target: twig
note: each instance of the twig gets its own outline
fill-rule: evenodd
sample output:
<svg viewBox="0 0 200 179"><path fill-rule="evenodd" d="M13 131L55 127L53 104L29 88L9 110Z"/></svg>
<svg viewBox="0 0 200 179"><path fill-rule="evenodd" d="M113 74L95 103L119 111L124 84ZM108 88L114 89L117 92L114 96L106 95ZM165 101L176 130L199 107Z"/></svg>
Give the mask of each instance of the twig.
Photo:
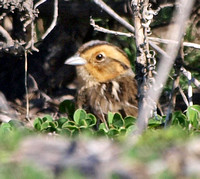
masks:
<svg viewBox="0 0 200 179"><path fill-rule="evenodd" d="M189 42L183 42L183 45L189 47L200 49L200 44L193 43Z"/></svg>
<svg viewBox="0 0 200 179"><path fill-rule="evenodd" d="M38 1L34 6L34 10L35 9L42 4L48 0L42 0Z"/></svg>
<svg viewBox="0 0 200 179"><path fill-rule="evenodd" d="M168 54L161 48L153 42L151 41L149 41L150 46L164 57L169 58L170 58Z"/></svg>
<svg viewBox="0 0 200 179"><path fill-rule="evenodd" d="M125 20L122 18L107 5L101 0L93 0L95 3L105 11L117 21L120 23L131 32L134 33L135 33L135 28ZM158 48L156 47L157 45L150 43L150 42L149 40L149 45L152 46L153 44L153 48Z"/></svg>
<svg viewBox="0 0 200 179"><path fill-rule="evenodd" d="M134 27L121 17L115 12L106 4L101 0L93 0L96 4L109 14L111 16L125 27L131 32L134 33L135 30Z"/></svg>
<svg viewBox="0 0 200 179"><path fill-rule="evenodd" d="M117 31L109 30L105 28L99 26L95 24L94 18L93 20L91 16L90 18L90 26L91 24L94 28L94 30L105 33L110 34L124 36L130 37L134 37L134 34L130 33L126 33Z"/></svg>
<svg viewBox="0 0 200 179"><path fill-rule="evenodd" d="M155 44L153 42L149 41L149 43L151 46L153 48L159 53L162 55L163 55L163 57L169 58L169 56L165 51ZM200 83L196 78L192 77L191 80L192 83L199 89L200 89ZM190 72L188 71L183 67L181 67L181 71L184 76L187 77Z"/></svg>
<svg viewBox="0 0 200 179"><path fill-rule="evenodd" d="M165 83L166 83L167 77L173 64L177 54L179 47L184 31L185 27L185 23L187 20L191 12L193 4L194 4L194 0L179 0L178 2L182 4L183 5L179 7L179 11L177 11L175 18L175 23L177 24L177 28L171 27L168 32L170 37L176 41L178 41L178 44L168 44L166 50L167 56L163 56L160 64L159 65L157 75L155 78L155 82L152 87L147 91L146 98L149 97L154 101L157 102L161 93L162 88ZM150 100L148 105L144 105L142 106L142 110L139 111L138 120L137 119L138 122L142 120L150 117L151 111L153 107L153 102ZM139 133L142 133L144 129L139 127Z"/></svg>
<svg viewBox="0 0 200 179"><path fill-rule="evenodd" d="M165 3L167 4L163 4L159 5L159 9L160 8L173 7L178 4L172 3Z"/></svg>
<svg viewBox="0 0 200 179"><path fill-rule="evenodd" d="M30 12L29 13L30 19L24 24L24 28L26 28L30 23L31 25L31 38L29 42L27 44L25 48L26 49L32 48L30 49L37 52L39 52L39 51L34 45L35 42L34 41L36 33L35 32L35 24L34 26L35 14L34 16L33 11L32 11Z"/></svg>
<svg viewBox="0 0 200 179"><path fill-rule="evenodd" d="M187 78L188 80L188 96L189 106L192 106L193 105L192 96L192 86L191 85L192 81L192 77L191 72L188 72Z"/></svg>
<svg viewBox="0 0 200 179"><path fill-rule="evenodd" d="M192 77L191 80L192 83L199 89L200 89L200 83L196 78ZM188 76L190 72L188 71L183 67L181 69L182 74L186 77L188 78Z"/></svg>
<svg viewBox="0 0 200 179"><path fill-rule="evenodd" d="M25 85L26 99L26 118L30 123L32 127L33 125L30 119L29 103L28 86L28 77L27 79L28 75L28 63L27 54L27 50L24 51L25 63Z"/></svg>
<svg viewBox="0 0 200 179"><path fill-rule="evenodd" d="M179 84L179 91L182 97L184 102L185 102L186 106L190 106L189 105L187 98L182 89Z"/></svg>
<svg viewBox="0 0 200 179"><path fill-rule="evenodd" d="M51 24L47 30L43 35L41 38L42 40L46 38L46 37L53 29L56 25L57 21L58 13L58 0L54 0L54 11L53 20Z"/></svg>
<svg viewBox="0 0 200 179"><path fill-rule="evenodd" d="M148 37L149 40L152 41L166 44L171 43L179 44L178 43L178 42L174 40L167 39L163 39L155 37ZM190 47L198 49L200 49L200 44L193 43L189 42L183 42L183 46Z"/></svg>

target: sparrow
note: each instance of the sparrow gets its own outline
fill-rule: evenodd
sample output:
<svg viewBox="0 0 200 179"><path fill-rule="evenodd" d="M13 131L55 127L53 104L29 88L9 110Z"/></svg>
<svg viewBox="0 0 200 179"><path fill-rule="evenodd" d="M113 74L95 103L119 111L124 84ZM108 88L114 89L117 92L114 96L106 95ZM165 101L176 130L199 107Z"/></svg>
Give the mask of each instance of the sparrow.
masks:
<svg viewBox="0 0 200 179"><path fill-rule="evenodd" d="M84 44L80 47L75 55L69 58L65 62L65 64L70 65L76 65L77 75L79 84L78 85L78 91L76 101L77 108L81 108L85 110L94 114L102 122L104 122L109 111L114 113L119 112L123 116L131 115L136 117L138 112L137 89L137 83L135 79L135 75L131 69L131 65L127 56L125 52L116 46L112 44L105 41L93 40Z"/></svg>

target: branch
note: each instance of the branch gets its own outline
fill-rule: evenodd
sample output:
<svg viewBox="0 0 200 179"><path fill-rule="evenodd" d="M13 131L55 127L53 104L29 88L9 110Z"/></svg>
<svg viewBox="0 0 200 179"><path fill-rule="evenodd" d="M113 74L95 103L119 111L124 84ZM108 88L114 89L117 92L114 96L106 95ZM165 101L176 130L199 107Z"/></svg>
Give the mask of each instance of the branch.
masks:
<svg viewBox="0 0 200 179"><path fill-rule="evenodd" d="M135 30L133 26L126 21L115 12L106 4L101 0L93 0L97 5L105 11L111 16L125 27L131 32L134 33Z"/></svg>
<svg viewBox="0 0 200 179"><path fill-rule="evenodd" d="M189 103L186 96L183 91L181 87L180 86L179 84L179 91L182 97L184 102L185 102L186 106L190 105L189 104Z"/></svg>
<svg viewBox="0 0 200 179"><path fill-rule="evenodd" d="M28 61L27 54L27 50L24 51L25 67L24 65L25 71L25 76L24 80L25 84L26 101L26 119L28 120L32 127L33 127L33 125L30 119L30 106L29 102L28 87Z"/></svg>
<svg viewBox="0 0 200 179"><path fill-rule="evenodd" d="M57 21L58 13L58 0L54 0L54 11L53 20L50 26L47 30L43 35L41 38L42 40L46 38L46 37L53 29L56 25Z"/></svg>
<svg viewBox="0 0 200 179"><path fill-rule="evenodd" d="M155 44L153 42L149 41L149 43L151 46L153 48L159 53L164 56L164 57L169 58L169 56L165 51ZM191 81L199 90L200 88L200 83L196 78L192 77ZM183 67L182 66L181 71L186 78L188 77L188 73L191 73L188 71Z"/></svg>
<svg viewBox="0 0 200 179"><path fill-rule="evenodd" d="M25 30L25 29L30 23L31 27L31 38L27 44L25 48L25 49L29 49L29 48L34 51L39 52L39 50L34 46L36 33L35 30L35 26L34 22L36 15L34 13L33 8L32 10L33 4L32 0L30 5L29 3L30 8L29 6L28 11L29 9L28 13L29 11L29 20L27 20L24 24L24 32Z"/></svg>
<svg viewBox="0 0 200 179"><path fill-rule="evenodd" d="M92 25L94 29L94 30L105 33L110 34L124 36L130 37L134 37L134 34L130 33L119 32L117 31L109 30L105 28L99 26L95 24L95 23L94 19L90 18L90 25Z"/></svg>
<svg viewBox="0 0 200 179"><path fill-rule="evenodd" d="M149 104L145 105L143 103L142 110L139 111L138 120L137 119L138 125L139 133L142 133L144 129L141 125L143 125L141 121L145 119L150 117L152 108L153 110L153 102L157 102L161 93L163 86L166 82L168 74L169 74L170 70L174 63L175 58L176 58L179 47L179 45L183 36L184 31L185 27L185 23L189 17L190 14L194 3L194 0L179 0L178 2L182 4L177 12L174 19L175 19L175 23L177 24L177 27L171 27L168 31L170 37L176 41L178 41L178 44L168 44L166 49L167 56L163 56L161 62L158 67L158 73L155 79L155 82L152 87L148 90L146 95L146 99L150 98L153 100L149 100Z"/></svg>
<svg viewBox="0 0 200 179"><path fill-rule="evenodd" d="M151 41L167 44L170 43L178 44L178 42L174 40L167 39L163 39L154 37L149 37L147 38ZM189 42L183 42L183 46L185 46L195 48L200 49L200 44L193 43Z"/></svg>
<svg viewBox="0 0 200 179"><path fill-rule="evenodd" d="M200 88L200 82L196 79L193 77L192 76L191 81L199 90ZM182 66L181 71L186 78L188 78L190 72L188 71L183 67Z"/></svg>
<svg viewBox="0 0 200 179"><path fill-rule="evenodd" d="M188 72L187 78L188 80L188 98L189 106L192 106L193 105L192 96L193 92L192 91L192 84L191 86L192 81L192 77L191 72Z"/></svg>
<svg viewBox="0 0 200 179"><path fill-rule="evenodd" d="M42 0L38 1L34 6L34 10L35 9L42 4L48 0Z"/></svg>
<svg viewBox="0 0 200 179"><path fill-rule="evenodd" d="M135 40L137 49L136 68L136 77L138 84L138 97L139 95L138 106L139 109L138 114L142 113L141 112L143 104L147 104L147 98L144 98L145 95L147 90L150 83L148 85L148 79L149 75L147 71L147 62L148 64L147 54L149 54L149 44L147 40L146 42L148 24L145 26L147 22L145 17L144 16L145 12L147 12L147 8L148 2L147 0L143 1L139 0L135 0L135 1L132 0L130 5L129 6L133 19L135 30ZM146 128L148 123L148 117L144 118L139 121L137 119L138 134ZM145 25L142 24L144 23Z"/></svg>

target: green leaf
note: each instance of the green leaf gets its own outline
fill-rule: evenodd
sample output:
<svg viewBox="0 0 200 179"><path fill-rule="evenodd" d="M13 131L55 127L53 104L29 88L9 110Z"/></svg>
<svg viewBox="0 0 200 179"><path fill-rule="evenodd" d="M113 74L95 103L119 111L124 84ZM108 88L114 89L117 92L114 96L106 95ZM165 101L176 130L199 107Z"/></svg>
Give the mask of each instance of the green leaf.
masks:
<svg viewBox="0 0 200 179"><path fill-rule="evenodd" d="M105 123L101 123L99 126L99 131L102 130L104 130L106 133L108 131L106 127Z"/></svg>
<svg viewBox="0 0 200 179"><path fill-rule="evenodd" d="M157 120L155 117L148 120L148 127L151 128L157 128L161 127L162 123L162 120Z"/></svg>
<svg viewBox="0 0 200 179"><path fill-rule="evenodd" d="M91 119L83 119L79 121L79 125L83 127L88 127L90 125L91 121Z"/></svg>
<svg viewBox="0 0 200 179"><path fill-rule="evenodd" d="M93 135L94 131L90 128L80 128L81 134L82 132L85 136L89 136Z"/></svg>
<svg viewBox="0 0 200 179"><path fill-rule="evenodd" d="M92 114L90 113L87 114L87 119L90 119L91 121L89 125L90 127L96 125L97 121L96 117Z"/></svg>
<svg viewBox="0 0 200 179"><path fill-rule="evenodd" d="M129 135L133 133L134 131L135 129L136 131L136 125L133 125L129 126L126 130L126 135Z"/></svg>
<svg viewBox="0 0 200 179"><path fill-rule="evenodd" d="M72 120L73 116L73 115L75 111L75 105L73 101L71 100L67 100L63 101L62 103L60 103L59 107L59 111L62 113L67 113Z"/></svg>
<svg viewBox="0 0 200 179"><path fill-rule="evenodd" d="M111 129L108 131L108 135L111 137L114 137L119 134L119 130L115 129Z"/></svg>
<svg viewBox="0 0 200 179"><path fill-rule="evenodd" d="M128 116L124 118L125 126L125 128L127 128L131 125L135 124L136 122L136 118L132 116Z"/></svg>
<svg viewBox="0 0 200 179"><path fill-rule="evenodd" d="M0 132L4 132L3 133L12 131L12 128L10 124L8 123L2 123L0 127Z"/></svg>
<svg viewBox="0 0 200 179"><path fill-rule="evenodd" d="M74 130L78 129L78 127L73 125L66 125L65 128L67 128L71 130L71 131Z"/></svg>
<svg viewBox="0 0 200 179"><path fill-rule="evenodd" d="M11 120L8 122L11 126L12 127L17 128L25 126L24 125L21 121L15 120Z"/></svg>
<svg viewBox="0 0 200 179"><path fill-rule="evenodd" d="M189 121L190 121L193 126L193 127L197 128L200 120L200 106L198 105L192 105L194 106L189 106L186 113L187 116Z"/></svg>
<svg viewBox="0 0 200 179"><path fill-rule="evenodd" d="M77 127L74 121L69 121L65 122L62 126L62 128L67 128L69 126L76 126Z"/></svg>
<svg viewBox="0 0 200 179"><path fill-rule="evenodd" d="M102 129L101 129L97 131L96 135L99 136L105 136L106 135L106 131Z"/></svg>
<svg viewBox="0 0 200 179"><path fill-rule="evenodd" d="M76 124L82 125L81 124L81 120L86 119L87 118L87 114L86 114L85 110L81 109L77 109L79 110L76 110L73 117Z"/></svg>
<svg viewBox="0 0 200 179"><path fill-rule="evenodd" d="M42 130L44 130L50 127L49 122L44 122L43 124L42 122L41 129Z"/></svg>
<svg viewBox="0 0 200 179"><path fill-rule="evenodd" d="M71 134L72 137L76 137L79 133L79 129L77 128L78 129L74 129Z"/></svg>
<svg viewBox="0 0 200 179"><path fill-rule="evenodd" d="M108 112L108 123L110 127L113 121L114 114L112 112Z"/></svg>
<svg viewBox="0 0 200 179"><path fill-rule="evenodd" d="M61 128L64 123L68 121L69 121L69 119L62 117L57 120L59 128L60 127Z"/></svg>
<svg viewBox="0 0 200 179"><path fill-rule="evenodd" d="M119 133L120 131L120 135L124 136L125 134L126 136L126 129L120 129Z"/></svg>
<svg viewBox="0 0 200 179"><path fill-rule="evenodd" d="M37 117L34 121L34 125L33 123L35 129L39 131L41 130L41 126L43 121L42 120L42 119L38 117L38 119Z"/></svg>
<svg viewBox="0 0 200 179"><path fill-rule="evenodd" d="M67 128L63 128L59 133L59 134L64 135L71 136L72 131L71 130Z"/></svg>
<svg viewBox="0 0 200 179"><path fill-rule="evenodd" d="M54 122L49 122L49 126L54 129L58 128L58 122L56 121L52 121Z"/></svg>
<svg viewBox="0 0 200 179"><path fill-rule="evenodd" d="M53 120L52 116L48 115L47 115L43 117L42 120L44 122L52 122Z"/></svg>
<svg viewBox="0 0 200 179"><path fill-rule="evenodd" d="M183 127L187 127L188 129L189 122L188 124L187 118L181 111L177 111L173 113L172 116L172 125L179 125Z"/></svg>
<svg viewBox="0 0 200 179"><path fill-rule="evenodd" d="M124 121L121 115L122 114L116 113L115 113L113 117L113 119L112 123L114 127L119 128L123 126L124 126Z"/></svg>

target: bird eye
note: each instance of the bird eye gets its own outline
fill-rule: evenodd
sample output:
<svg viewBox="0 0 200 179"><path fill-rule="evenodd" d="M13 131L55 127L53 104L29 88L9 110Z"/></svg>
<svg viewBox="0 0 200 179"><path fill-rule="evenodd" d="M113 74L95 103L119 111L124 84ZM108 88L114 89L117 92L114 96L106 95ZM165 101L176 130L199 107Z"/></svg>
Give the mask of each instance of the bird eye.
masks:
<svg viewBox="0 0 200 179"><path fill-rule="evenodd" d="M102 54L98 54L96 57L97 60L100 61L103 59L104 59L104 55Z"/></svg>

